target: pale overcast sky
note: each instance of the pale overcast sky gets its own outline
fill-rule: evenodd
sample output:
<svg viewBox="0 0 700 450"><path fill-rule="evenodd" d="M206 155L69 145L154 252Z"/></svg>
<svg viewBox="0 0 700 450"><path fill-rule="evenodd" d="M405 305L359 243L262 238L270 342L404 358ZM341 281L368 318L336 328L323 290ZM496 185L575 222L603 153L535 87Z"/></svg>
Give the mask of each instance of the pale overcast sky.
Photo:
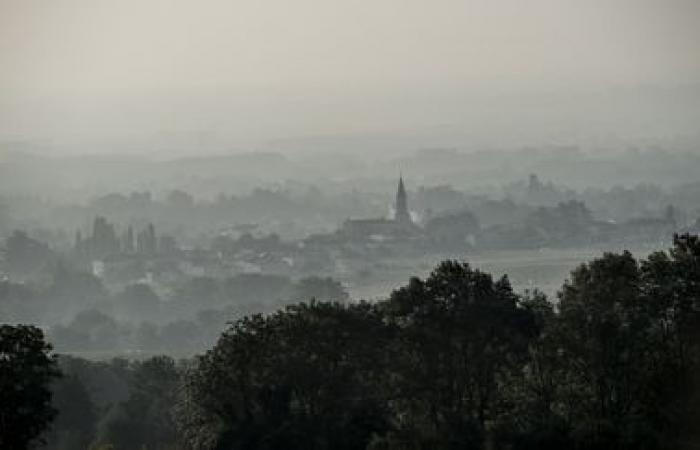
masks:
<svg viewBox="0 0 700 450"><path fill-rule="evenodd" d="M313 135L399 130L459 123L459 116L477 114L455 99L507 97L511 105L524 95L569 93L645 87L697 86L700 81L700 0L224 0L0 0L0 139L60 139L67 136L112 137L128 134L152 134L194 130L222 133L242 141Z"/></svg>

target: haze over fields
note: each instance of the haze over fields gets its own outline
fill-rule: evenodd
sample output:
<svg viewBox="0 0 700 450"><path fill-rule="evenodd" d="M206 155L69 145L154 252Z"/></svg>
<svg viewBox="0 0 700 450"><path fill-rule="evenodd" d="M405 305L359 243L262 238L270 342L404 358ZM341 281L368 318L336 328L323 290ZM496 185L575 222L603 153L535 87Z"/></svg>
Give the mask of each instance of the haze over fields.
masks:
<svg viewBox="0 0 700 450"><path fill-rule="evenodd" d="M0 0L0 450L559 450L688 450L700 448L700 92L700 0Z"/></svg>

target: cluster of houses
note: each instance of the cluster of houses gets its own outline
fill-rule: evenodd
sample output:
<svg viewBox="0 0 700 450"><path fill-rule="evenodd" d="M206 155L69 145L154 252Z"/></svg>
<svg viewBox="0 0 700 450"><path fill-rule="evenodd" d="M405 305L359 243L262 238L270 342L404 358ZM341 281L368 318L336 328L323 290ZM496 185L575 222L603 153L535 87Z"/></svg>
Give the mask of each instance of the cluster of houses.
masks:
<svg viewBox="0 0 700 450"><path fill-rule="evenodd" d="M392 218L348 219L334 232L313 235L296 242L284 241L275 235L255 236L248 230L244 230L235 238L227 236L216 237L207 249L182 249L171 236L158 236L152 223L136 234L129 226L119 238L114 227L101 217L96 219L90 236L83 238L79 233L76 238L75 255L90 264L93 272L107 282L122 283L135 280L171 282L183 275L193 276L226 277L242 273L261 273L300 277L311 275L340 275L388 258L405 257L419 257L429 254L464 255L472 249L538 247L572 245L588 245L596 243L669 239L677 229L672 217L639 219L622 225L593 219L583 203L575 201L538 209L523 223L506 224L481 228L477 217L467 210L455 211L418 223L411 214L403 178L399 177Z"/></svg>

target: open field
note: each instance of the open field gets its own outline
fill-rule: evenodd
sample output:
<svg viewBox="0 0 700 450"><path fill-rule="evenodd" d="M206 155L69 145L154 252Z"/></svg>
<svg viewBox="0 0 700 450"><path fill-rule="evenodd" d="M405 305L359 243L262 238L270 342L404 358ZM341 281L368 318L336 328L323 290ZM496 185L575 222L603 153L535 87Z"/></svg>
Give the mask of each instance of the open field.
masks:
<svg viewBox="0 0 700 450"><path fill-rule="evenodd" d="M375 299L385 297L394 289L406 284L412 275L425 276L442 260L450 258L464 260L481 270L491 273L495 278L507 274L514 288L518 292L536 288L546 293L550 299L555 299L557 292L572 270L582 263L600 256L606 251L617 252L628 249L637 257L643 257L656 250L667 248L670 243L660 243L656 246L614 247L604 249L593 247L558 249L543 248L538 249L485 251L465 254L461 256L455 255L427 255L421 258L390 260L367 268L368 275L364 278L349 276L341 278L348 288L353 299Z"/></svg>

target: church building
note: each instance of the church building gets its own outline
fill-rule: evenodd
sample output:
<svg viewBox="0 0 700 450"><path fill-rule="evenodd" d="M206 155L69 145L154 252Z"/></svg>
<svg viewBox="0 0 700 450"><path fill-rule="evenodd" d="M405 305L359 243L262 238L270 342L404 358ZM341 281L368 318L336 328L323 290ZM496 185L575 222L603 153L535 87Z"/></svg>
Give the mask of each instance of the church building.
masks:
<svg viewBox="0 0 700 450"><path fill-rule="evenodd" d="M391 219L382 218L372 219L350 219L345 221L340 231L341 234L349 238L357 240L367 239L381 241L407 237L415 234L420 230L411 217L408 207L408 200L402 175L400 176L395 200L394 217Z"/></svg>

